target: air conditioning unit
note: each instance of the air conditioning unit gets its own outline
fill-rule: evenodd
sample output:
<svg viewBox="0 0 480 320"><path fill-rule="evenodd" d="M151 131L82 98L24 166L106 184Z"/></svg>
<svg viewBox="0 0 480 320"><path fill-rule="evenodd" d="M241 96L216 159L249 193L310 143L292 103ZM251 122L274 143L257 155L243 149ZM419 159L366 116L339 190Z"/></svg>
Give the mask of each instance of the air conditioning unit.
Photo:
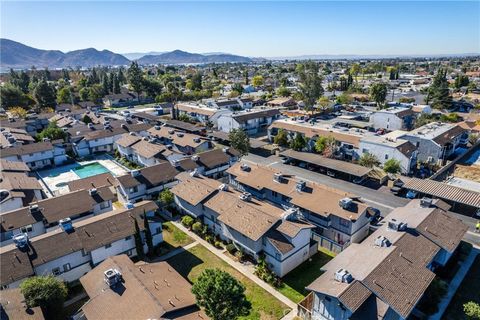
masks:
<svg viewBox="0 0 480 320"><path fill-rule="evenodd" d="M281 183L283 181L283 177L282 173L275 173L273 179L276 183L277 182Z"/></svg>
<svg viewBox="0 0 480 320"><path fill-rule="evenodd" d="M239 198L244 201L250 201L252 196L251 193L246 192L242 192L244 193L240 194Z"/></svg>
<svg viewBox="0 0 480 320"><path fill-rule="evenodd" d="M112 269L114 268L110 269L109 269L104 272L105 282L109 287L115 286L116 284L121 282L122 280L122 276L120 272L116 269Z"/></svg>
<svg viewBox="0 0 480 320"><path fill-rule="evenodd" d="M431 207L433 203L433 199L432 198L424 197L423 197L420 202L421 207L427 208Z"/></svg>
<svg viewBox="0 0 480 320"><path fill-rule="evenodd" d="M90 129L93 129L94 127L95 126L91 123L88 123L87 127Z"/></svg>
<svg viewBox="0 0 480 320"><path fill-rule="evenodd" d="M194 143L200 143L201 139L200 141L200 138L194 137L196 138L193 138Z"/></svg>
<svg viewBox="0 0 480 320"><path fill-rule="evenodd" d="M343 283L351 283L354 279L352 275L345 269L340 269L335 273L334 277L335 281Z"/></svg>
<svg viewBox="0 0 480 320"><path fill-rule="evenodd" d="M199 156L197 155L193 155L191 158L191 160L195 162L199 160Z"/></svg>
<svg viewBox="0 0 480 320"><path fill-rule="evenodd" d="M169 135L170 134L174 134L175 132L173 129L172 130L168 130Z"/></svg>
<svg viewBox="0 0 480 320"><path fill-rule="evenodd" d="M374 241L374 245L380 247L388 247L392 244L391 243L385 236L378 236Z"/></svg>
<svg viewBox="0 0 480 320"><path fill-rule="evenodd" d="M180 132L177 132L177 136L180 137L184 137L184 133Z"/></svg>
<svg viewBox="0 0 480 320"><path fill-rule="evenodd" d="M248 172L251 171L250 165L249 167L246 163L242 163L240 167L242 171Z"/></svg>
<svg viewBox="0 0 480 320"><path fill-rule="evenodd" d="M72 218L66 218L64 219L59 220L59 224L63 231L68 233L74 230L73 225L71 219Z"/></svg>
<svg viewBox="0 0 480 320"><path fill-rule="evenodd" d="M29 208L30 213L34 213L39 211L39 207L38 204L33 204L35 205L30 205Z"/></svg>
<svg viewBox="0 0 480 320"><path fill-rule="evenodd" d="M26 248L28 244L28 236L26 233L22 233L14 236L12 237L13 241L17 248L22 249Z"/></svg>
<svg viewBox="0 0 480 320"><path fill-rule="evenodd" d="M154 128L156 130L161 130L161 126L159 125L155 125Z"/></svg>
<svg viewBox="0 0 480 320"><path fill-rule="evenodd" d="M126 202L124 205L125 209L132 209L134 208L134 204L131 202Z"/></svg>
<svg viewBox="0 0 480 320"><path fill-rule="evenodd" d="M198 177L199 173L196 167L191 173L190 171L190 176L193 177Z"/></svg>
<svg viewBox="0 0 480 320"><path fill-rule="evenodd" d="M407 223L401 222L393 218L388 222L388 229L395 231L404 231L407 229L408 225Z"/></svg>
<svg viewBox="0 0 480 320"><path fill-rule="evenodd" d="M134 177L138 177L136 176L140 175L140 170L131 170L131 176Z"/></svg>
<svg viewBox="0 0 480 320"><path fill-rule="evenodd" d="M296 185L296 190L299 191L303 191L306 187L306 181L301 180L297 182Z"/></svg>
<svg viewBox="0 0 480 320"><path fill-rule="evenodd" d="M221 184L218 188L218 190L223 191L228 191L228 185L226 184Z"/></svg>
<svg viewBox="0 0 480 320"><path fill-rule="evenodd" d="M353 200L350 198L347 197L340 200L339 201L339 206L344 209L347 210L348 210L353 203Z"/></svg>

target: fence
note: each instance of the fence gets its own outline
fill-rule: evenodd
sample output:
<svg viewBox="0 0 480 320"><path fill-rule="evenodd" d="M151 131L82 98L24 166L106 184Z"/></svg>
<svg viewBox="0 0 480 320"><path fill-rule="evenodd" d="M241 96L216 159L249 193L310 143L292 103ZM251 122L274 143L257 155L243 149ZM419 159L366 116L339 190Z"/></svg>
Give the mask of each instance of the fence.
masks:
<svg viewBox="0 0 480 320"><path fill-rule="evenodd" d="M433 175L430 178L431 180L440 181L440 182L446 179L449 175L453 173L456 164L460 162L462 162L469 158L473 153L480 149L480 140L468 150L464 153L456 158L446 165L444 166Z"/></svg>
<svg viewBox="0 0 480 320"><path fill-rule="evenodd" d="M348 243L341 245L332 240L325 237L317 234L313 234L312 237L314 240L318 242L319 246L320 246L328 250L337 254L344 250L347 246L348 248L349 243Z"/></svg>

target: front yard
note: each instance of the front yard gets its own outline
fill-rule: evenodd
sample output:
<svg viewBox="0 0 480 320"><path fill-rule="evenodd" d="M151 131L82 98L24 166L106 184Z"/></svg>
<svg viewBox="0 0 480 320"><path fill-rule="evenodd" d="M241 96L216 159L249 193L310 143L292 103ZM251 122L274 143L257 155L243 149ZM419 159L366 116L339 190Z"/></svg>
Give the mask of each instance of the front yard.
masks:
<svg viewBox="0 0 480 320"><path fill-rule="evenodd" d="M480 255L477 256L470 269L457 291L449 305L442 319L443 320L456 320L467 319L464 313L463 308L463 304L472 301L480 303L480 296L479 292L480 284Z"/></svg>
<svg viewBox="0 0 480 320"><path fill-rule="evenodd" d="M216 256L207 249L201 245L198 245L169 259L168 262L174 268L183 276L193 283L204 269L211 268L217 268L226 271L242 282L246 289L246 294L247 298L252 304L252 309L249 316L243 317L240 319L281 319L290 309L270 294Z"/></svg>
<svg viewBox="0 0 480 320"><path fill-rule="evenodd" d="M283 283L277 290L294 302L297 303L301 301L309 292L304 289L324 272L319 269L334 257L334 254L322 248L320 248L318 253L311 257L311 261L307 260L295 269L289 273L282 279Z"/></svg>

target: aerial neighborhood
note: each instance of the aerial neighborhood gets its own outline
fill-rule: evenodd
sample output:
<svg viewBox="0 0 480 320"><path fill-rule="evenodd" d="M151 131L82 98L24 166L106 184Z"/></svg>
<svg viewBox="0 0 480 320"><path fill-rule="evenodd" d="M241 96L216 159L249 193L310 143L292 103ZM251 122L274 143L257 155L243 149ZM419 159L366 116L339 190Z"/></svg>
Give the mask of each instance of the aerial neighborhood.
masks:
<svg viewBox="0 0 480 320"><path fill-rule="evenodd" d="M1 319L215 319L345 320L350 319L480 319L480 62L479 55L442 56L253 58L220 53L194 54L178 50L160 53L121 55L105 50L85 49L81 59L93 54L87 64L69 52L36 49L11 40L1 39L0 178L0 289Z"/></svg>

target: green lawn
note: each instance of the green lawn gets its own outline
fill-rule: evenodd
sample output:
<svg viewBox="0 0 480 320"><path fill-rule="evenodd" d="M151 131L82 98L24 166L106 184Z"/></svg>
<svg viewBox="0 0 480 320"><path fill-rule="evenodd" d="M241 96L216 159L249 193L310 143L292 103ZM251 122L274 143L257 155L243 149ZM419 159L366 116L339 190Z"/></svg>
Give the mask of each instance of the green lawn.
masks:
<svg viewBox="0 0 480 320"><path fill-rule="evenodd" d="M163 222L163 242L159 246L156 252L157 255L160 256L165 254L180 247L185 246L195 241L192 238L182 231L176 227L170 222Z"/></svg>
<svg viewBox="0 0 480 320"><path fill-rule="evenodd" d="M179 273L193 283L204 269L209 268L218 268L226 271L242 282L246 289L246 294L247 298L252 304L252 309L250 315L240 319L279 319L290 310L287 306L282 303L270 294L216 256L201 245L197 245L189 250L175 256L168 260L168 263L172 265Z"/></svg>
<svg viewBox="0 0 480 320"><path fill-rule="evenodd" d="M288 274L282 279L284 284L277 290L279 291L291 300L296 303L300 302L309 292L304 288L311 283L323 273L320 268L333 258L334 254L323 249L321 249L318 253L311 257L311 261L306 261Z"/></svg>
<svg viewBox="0 0 480 320"><path fill-rule="evenodd" d="M480 283L480 255L477 256L469 271L464 279L461 284L443 316L441 320L458 320L467 319L464 314L462 305L470 301L475 301L480 304L480 297L479 293Z"/></svg>

